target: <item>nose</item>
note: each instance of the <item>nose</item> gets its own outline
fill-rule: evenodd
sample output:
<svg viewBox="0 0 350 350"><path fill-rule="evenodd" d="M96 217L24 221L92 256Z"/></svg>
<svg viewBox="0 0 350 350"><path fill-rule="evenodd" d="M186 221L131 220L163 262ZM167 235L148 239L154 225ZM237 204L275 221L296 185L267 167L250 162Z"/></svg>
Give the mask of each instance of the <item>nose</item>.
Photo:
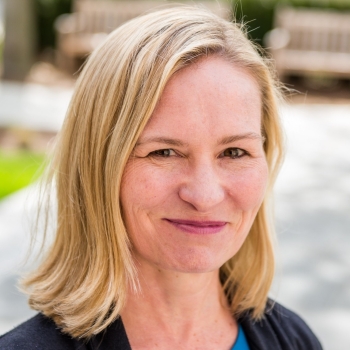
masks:
<svg viewBox="0 0 350 350"><path fill-rule="evenodd" d="M213 208L222 202L225 197L225 191L218 172L215 168L213 164L208 164L208 162L203 163L193 167L184 175L184 180L179 190L179 197L184 201L190 204L198 211L205 212Z"/></svg>

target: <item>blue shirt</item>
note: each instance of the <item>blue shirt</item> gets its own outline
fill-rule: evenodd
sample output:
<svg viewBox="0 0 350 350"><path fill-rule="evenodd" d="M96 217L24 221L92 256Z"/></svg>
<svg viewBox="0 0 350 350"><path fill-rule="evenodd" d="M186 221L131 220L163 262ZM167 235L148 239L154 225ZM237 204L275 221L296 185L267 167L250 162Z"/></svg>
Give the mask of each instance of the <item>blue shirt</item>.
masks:
<svg viewBox="0 0 350 350"><path fill-rule="evenodd" d="M249 346L246 339L244 332L240 324L238 326L238 333L237 338L231 350L250 350Z"/></svg>

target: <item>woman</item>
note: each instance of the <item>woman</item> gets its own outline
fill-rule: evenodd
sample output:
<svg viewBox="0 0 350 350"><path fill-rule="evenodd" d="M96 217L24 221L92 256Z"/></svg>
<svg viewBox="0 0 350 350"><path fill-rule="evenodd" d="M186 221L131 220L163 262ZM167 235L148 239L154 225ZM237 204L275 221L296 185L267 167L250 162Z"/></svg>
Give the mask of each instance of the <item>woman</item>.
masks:
<svg viewBox="0 0 350 350"><path fill-rule="evenodd" d="M58 210L55 240L38 269L24 281L30 304L39 314L0 339L0 349L296 349L321 349L319 342L303 321L292 312L269 300L267 296L274 273L272 230L268 216L268 200L282 157L282 139L277 110L279 93L267 64L239 27L199 8L177 7L154 12L133 20L113 32L102 46L93 53L81 73L55 153L51 177L57 192Z"/></svg>

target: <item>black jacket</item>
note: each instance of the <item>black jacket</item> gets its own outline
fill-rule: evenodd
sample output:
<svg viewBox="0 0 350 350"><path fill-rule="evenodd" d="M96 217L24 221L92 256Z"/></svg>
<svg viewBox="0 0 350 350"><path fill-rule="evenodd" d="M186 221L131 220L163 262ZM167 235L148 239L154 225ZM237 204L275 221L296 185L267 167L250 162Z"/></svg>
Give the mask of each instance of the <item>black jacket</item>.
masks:
<svg viewBox="0 0 350 350"><path fill-rule="evenodd" d="M121 319L118 319L103 332L95 336L87 343L82 340L74 339L69 336L62 333L53 321L40 314L39 314L6 334L0 337L0 350L98 350L131 350L125 330ZM258 322L252 322L251 317L247 314L239 319L245 334L251 350L321 350L322 348L318 340L302 319L294 313L278 304L276 302L273 307L268 307L263 320Z"/></svg>

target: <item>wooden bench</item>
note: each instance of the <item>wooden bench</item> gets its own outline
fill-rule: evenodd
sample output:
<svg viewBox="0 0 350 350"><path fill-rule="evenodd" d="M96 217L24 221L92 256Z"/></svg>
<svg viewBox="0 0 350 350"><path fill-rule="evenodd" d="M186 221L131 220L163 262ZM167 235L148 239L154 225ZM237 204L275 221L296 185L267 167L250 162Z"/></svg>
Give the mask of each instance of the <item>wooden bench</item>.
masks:
<svg viewBox="0 0 350 350"><path fill-rule="evenodd" d="M70 71L74 71L85 57L104 40L107 35L116 28L125 22L148 11L153 8L161 6L169 2L167 1L149 1L135 0L131 1L81 0L76 0L74 6L73 13L61 15L55 22L55 27L57 35L58 63L61 67L63 66ZM200 3L222 17L230 19L231 14L231 10L229 6L229 2L209 1L187 1L188 4ZM181 3L186 3L186 1L181 1Z"/></svg>
<svg viewBox="0 0 350 350"><path fill-rule="evenodd" d="M289 75L316 75L321 77L350 78L350 12L341 12L309 9L277 8L275 18L275 28L265 36L265 44L272 53L279 76L283 78Z"/></svg>

